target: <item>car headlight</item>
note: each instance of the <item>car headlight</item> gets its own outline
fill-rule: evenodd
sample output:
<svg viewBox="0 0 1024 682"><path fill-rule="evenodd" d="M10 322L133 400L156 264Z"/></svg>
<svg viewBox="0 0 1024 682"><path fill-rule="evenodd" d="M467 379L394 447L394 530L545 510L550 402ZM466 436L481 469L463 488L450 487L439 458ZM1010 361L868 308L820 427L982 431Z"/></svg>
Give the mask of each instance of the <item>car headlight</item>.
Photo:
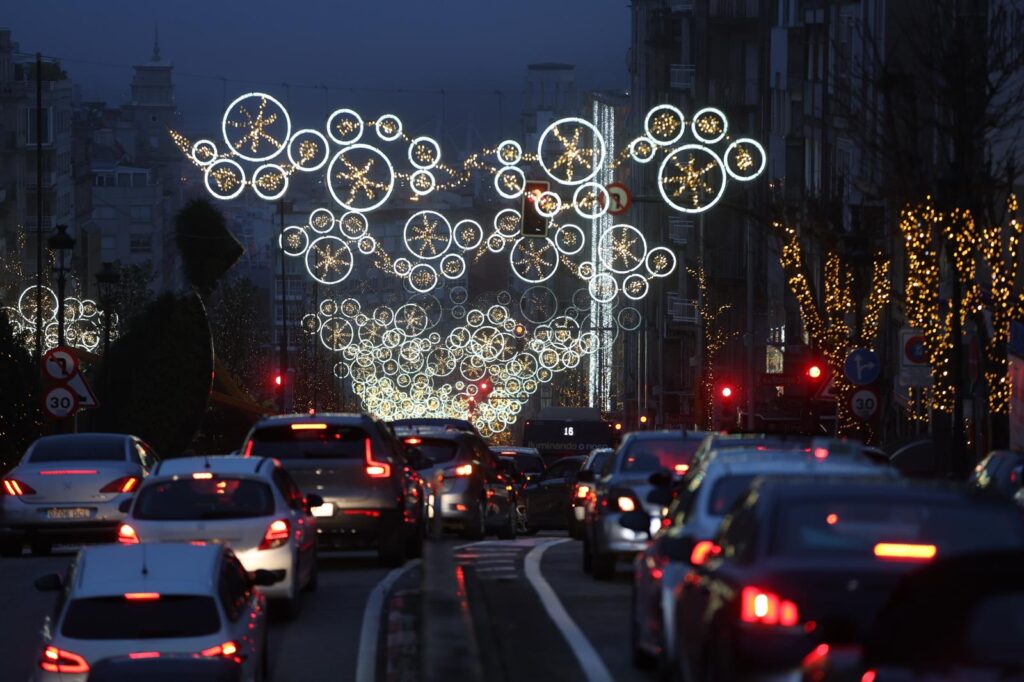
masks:
<svg viewBox="0 0 1024 682"><path fill-rule="evenodd" d="M628 496L620 496L616 498L616 505L619 511L628 513L636 510L636 504L632 498Z"/></svg>

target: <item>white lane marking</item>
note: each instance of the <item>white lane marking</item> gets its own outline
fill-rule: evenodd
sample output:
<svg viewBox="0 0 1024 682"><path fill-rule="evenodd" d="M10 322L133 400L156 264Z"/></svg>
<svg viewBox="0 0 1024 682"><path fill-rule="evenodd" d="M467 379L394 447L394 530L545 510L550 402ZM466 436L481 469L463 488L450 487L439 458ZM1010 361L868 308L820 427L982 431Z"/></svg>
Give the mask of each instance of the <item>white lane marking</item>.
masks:
<svg viewBox="0 0 1024 682"><path fill-rule="evenodd" d="M374 682L376 678L376 663L378 638L382 613L385 599L391 587L404 573L420 564L420 560L416 559L390 571L372 590L365 605L357 657L355 682Z"/></svg>
<svg viewBox="0 0 1024 682"><path fill-rule="evenodd" d="M567 641L578 661L588 682L613 682L613 678L598 653L568 613L556 594L541 573L541 562L544 552L549 548L570 541L568 537L535 546L524 558L525 575L537 593L548 615Z"/></svg>

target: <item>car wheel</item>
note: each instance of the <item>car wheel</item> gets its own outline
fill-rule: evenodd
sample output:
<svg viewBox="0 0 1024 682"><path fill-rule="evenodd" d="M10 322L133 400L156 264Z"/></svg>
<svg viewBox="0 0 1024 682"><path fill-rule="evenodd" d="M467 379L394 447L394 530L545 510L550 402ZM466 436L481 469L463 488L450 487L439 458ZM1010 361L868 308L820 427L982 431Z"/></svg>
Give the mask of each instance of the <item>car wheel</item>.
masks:
<svg viewBox="0 0 1024 682"><path fill-rule="evenodd" d="M8 558L21 556L23 544L20 540L14 539L6 539L4 540L0 540L0 557Z"/></svg>
<svg viewBox="0 0 1024 682"><path fill-rule="evenodd" d="M614 577L616 564L616 555L599 552L595 550L592 555L591 564L592 574L596 579L604 581L610 580Z"/></svg>
<svg viewBox="0 0 1024 682"><path fill-rule="evenodd" d="M382 563L388 566L399 566L404 563L406 556L406 539L403 524L398 521L394 526L383 531L379 541L378 556Z"/></svg>
<svg viewBox="0 0 1024 682"><path fill-rule="evenodd" d="M479 502L476 517L468 522L462 534L465 539L474 540L483 540L486 534L486 515L484 503Z"/></svg>
<svg viewBox="0 0 1024 682"><path fill-rule="evenodd" d="M30 542L30 550L33 556L49 556L52 552L52 544L49 540L35 539Z"/></svg>
<svg viewBox="0 0 1024 682"><path fill-rule="evenodd" d="M517 512L514 505L509 504L508 521L497 533L497 538L505 540L515 540L517 533Z"/></svg>
<svg viewBox="0 0 1024 682"><path fill-rule="evenodd" d="M318 558L315 550L311 558L312 564L309 577L304 589L305 592L314 592L317 590L319 581L318 574Z"/></svg>
<svg viewBox="0 0 1024 682"><path fill-rule="evenodd" d="M286 619L290 621L297 619L300 614L302 609L301 588L301 579L298 568L298 563L296 560L291 572L292 578L291 597L283 599L283 609Z"/></svg>

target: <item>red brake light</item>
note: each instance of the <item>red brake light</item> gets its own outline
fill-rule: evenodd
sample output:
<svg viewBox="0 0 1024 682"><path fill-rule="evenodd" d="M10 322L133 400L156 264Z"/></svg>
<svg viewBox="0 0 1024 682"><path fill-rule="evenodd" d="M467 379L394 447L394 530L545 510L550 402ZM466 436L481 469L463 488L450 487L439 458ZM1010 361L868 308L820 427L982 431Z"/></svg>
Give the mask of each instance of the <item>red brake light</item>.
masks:
<svg viewBox="0 0 1024 682"><path fill-rule="evenodd" d="M325 423L294 423L289 427L293 430L326 430L328 425Z"/></svg>
<svg viewBox="0 0 1024 682"><path fill-rule="evenodd" d="M156 651L148 651L144 652L133 652L128 654L129 660L149 659L160 658L160 653Z"/></svg>
<svg viewBox="0 0 1024 682"><path fill-rule="evenodd" d="M690 556L690 563L694 566L700 566L704 564L709 557L718 555L721 552L720 547L710 540L702 540L695 544Z"/></svg>
<svg viewBox="0 0 1024 682"><path fill-rule="evenodd" d="M117 535L118 543L126 545L137 544L140 542L136 532L133 527L127 524L121 524L118 529Z"/></svg>
<svg viewBox="0 0 1024 682"><path fill-rule="evenodd" d="M861 682L875 682L877 676L877 672L873 669L868 669L861 677Z"/></svg>
<svg viewBox="0 0 1024 682"><path fill-rule="evenodd" d="M929 561L935 557L937 553L937 546L930 544L882 543L879 543L874 546L874 555L881 559L885 559L911 561Z"/></svg>
<svg viewBox="0 0 1024 682"><path fill-rule="evenodd" d="M62 650L50 645L43 650L40 666L44 671L62 673L84 673L89 672L89 666L83 657L79 655L69 651Z"/></svg>
<svg viewBox="0 0 1024 682"><path fill-rule="evenodd" d="M243 457L250 457L252 452L253 448L254 441L250 440L246 444L243 454Z"/></svg>
<svg viewBox="0 0 1024 682"><path fill-rule="evenodd" d="M19 496L36 494L35 490L26 484L15 479L3 479L3 484L4 494L11 496Z"/></svg>
<svg viewBox="0 0 1024 682"><path fill-rule="evenodd" d="M408 445L418 445L422 443L422 439L417 437L409 437L404 439L404 442Z"/></svg>
<svg viewBox="0 0 1024 682"><path fill-rule="evenodd" d="M232 641L227 641L219 645L205 649L200 652L203 657L216 657L220 656L227 657L232 657L237 653L238 649L237 644Z"/></svg>
<svg viewBox="0 0 1024 682"><path fill-rule="evenodd" d="M259 550L271 549L283 546L290 536L290 525L288 521L283 519L279 519L271 522L266 531L264 537L259 546Z"/></svg>
<svg viewBox="0 0 1024 682"><path fill-rule="evenodd" d="M94 475L98 473L97 470L87 469L64 469L60 470L51 470L39 471L39 475Z"/></svg>
<svg viewBox="0 0 1024 682"><path fill-rule="evenodd" d="M139 477L133 476L124 476L109 483L99 490L103 493L128 493L134 491L140 481Z"/></svg>
<svg viewBox="0 0 1024 682"><path fill-rule="evenodd" d="M390 463L373 460L372 443L370 438L366 438L364 447L366 467L365 468L367 474L372 478L385 478L390 477L391 471Z"/></svg>
<svg viewBox="0 0 1024 682"><path fill-rule="evenodd" d="M152 592L136 592L132 593L125 593L124 598L129 601L156 601L160 599L160 593Z"/></svg>
<svg viewBox="0 0 1024 682"><path fill-rule="evenodd" d="M799 614L797 606L791 601L781 599L777 594L749 586L744 588L741 593L741 618L742 622L769 625L780 625L784 627L793 627L799 623Z"/></svg>

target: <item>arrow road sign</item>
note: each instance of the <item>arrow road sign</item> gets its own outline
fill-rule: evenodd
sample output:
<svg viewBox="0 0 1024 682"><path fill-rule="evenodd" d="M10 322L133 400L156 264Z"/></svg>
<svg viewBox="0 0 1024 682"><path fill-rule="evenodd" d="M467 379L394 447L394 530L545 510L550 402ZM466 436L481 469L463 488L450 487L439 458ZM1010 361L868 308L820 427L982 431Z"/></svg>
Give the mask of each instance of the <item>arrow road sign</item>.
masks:
<svg viewBox="0 0 1024 682"><path fill-rule="evenodd" d="M844 364L844 372L849 381L855 385L861 386L873 383L877 380L880 374L881 366L877 353L868 349L855 349L849 353Z"/></svg>
<svg viewBox="0 0 1024 682"><path fill-rule="evenodd" d="M42 358L43 370L50 379L62 382L66 382L78 373L79 365L78 359L75 353L69 348L56 348L49 350Z"/></svg>
<svg viewBox="0 0 1024 682"><path fill-rule="evenodd" d="M78 401L77 406L78 409L91 408L99 407L98 401L91 387L82 374L78 373L69 381L64 385L75 393Z"/></svg>

